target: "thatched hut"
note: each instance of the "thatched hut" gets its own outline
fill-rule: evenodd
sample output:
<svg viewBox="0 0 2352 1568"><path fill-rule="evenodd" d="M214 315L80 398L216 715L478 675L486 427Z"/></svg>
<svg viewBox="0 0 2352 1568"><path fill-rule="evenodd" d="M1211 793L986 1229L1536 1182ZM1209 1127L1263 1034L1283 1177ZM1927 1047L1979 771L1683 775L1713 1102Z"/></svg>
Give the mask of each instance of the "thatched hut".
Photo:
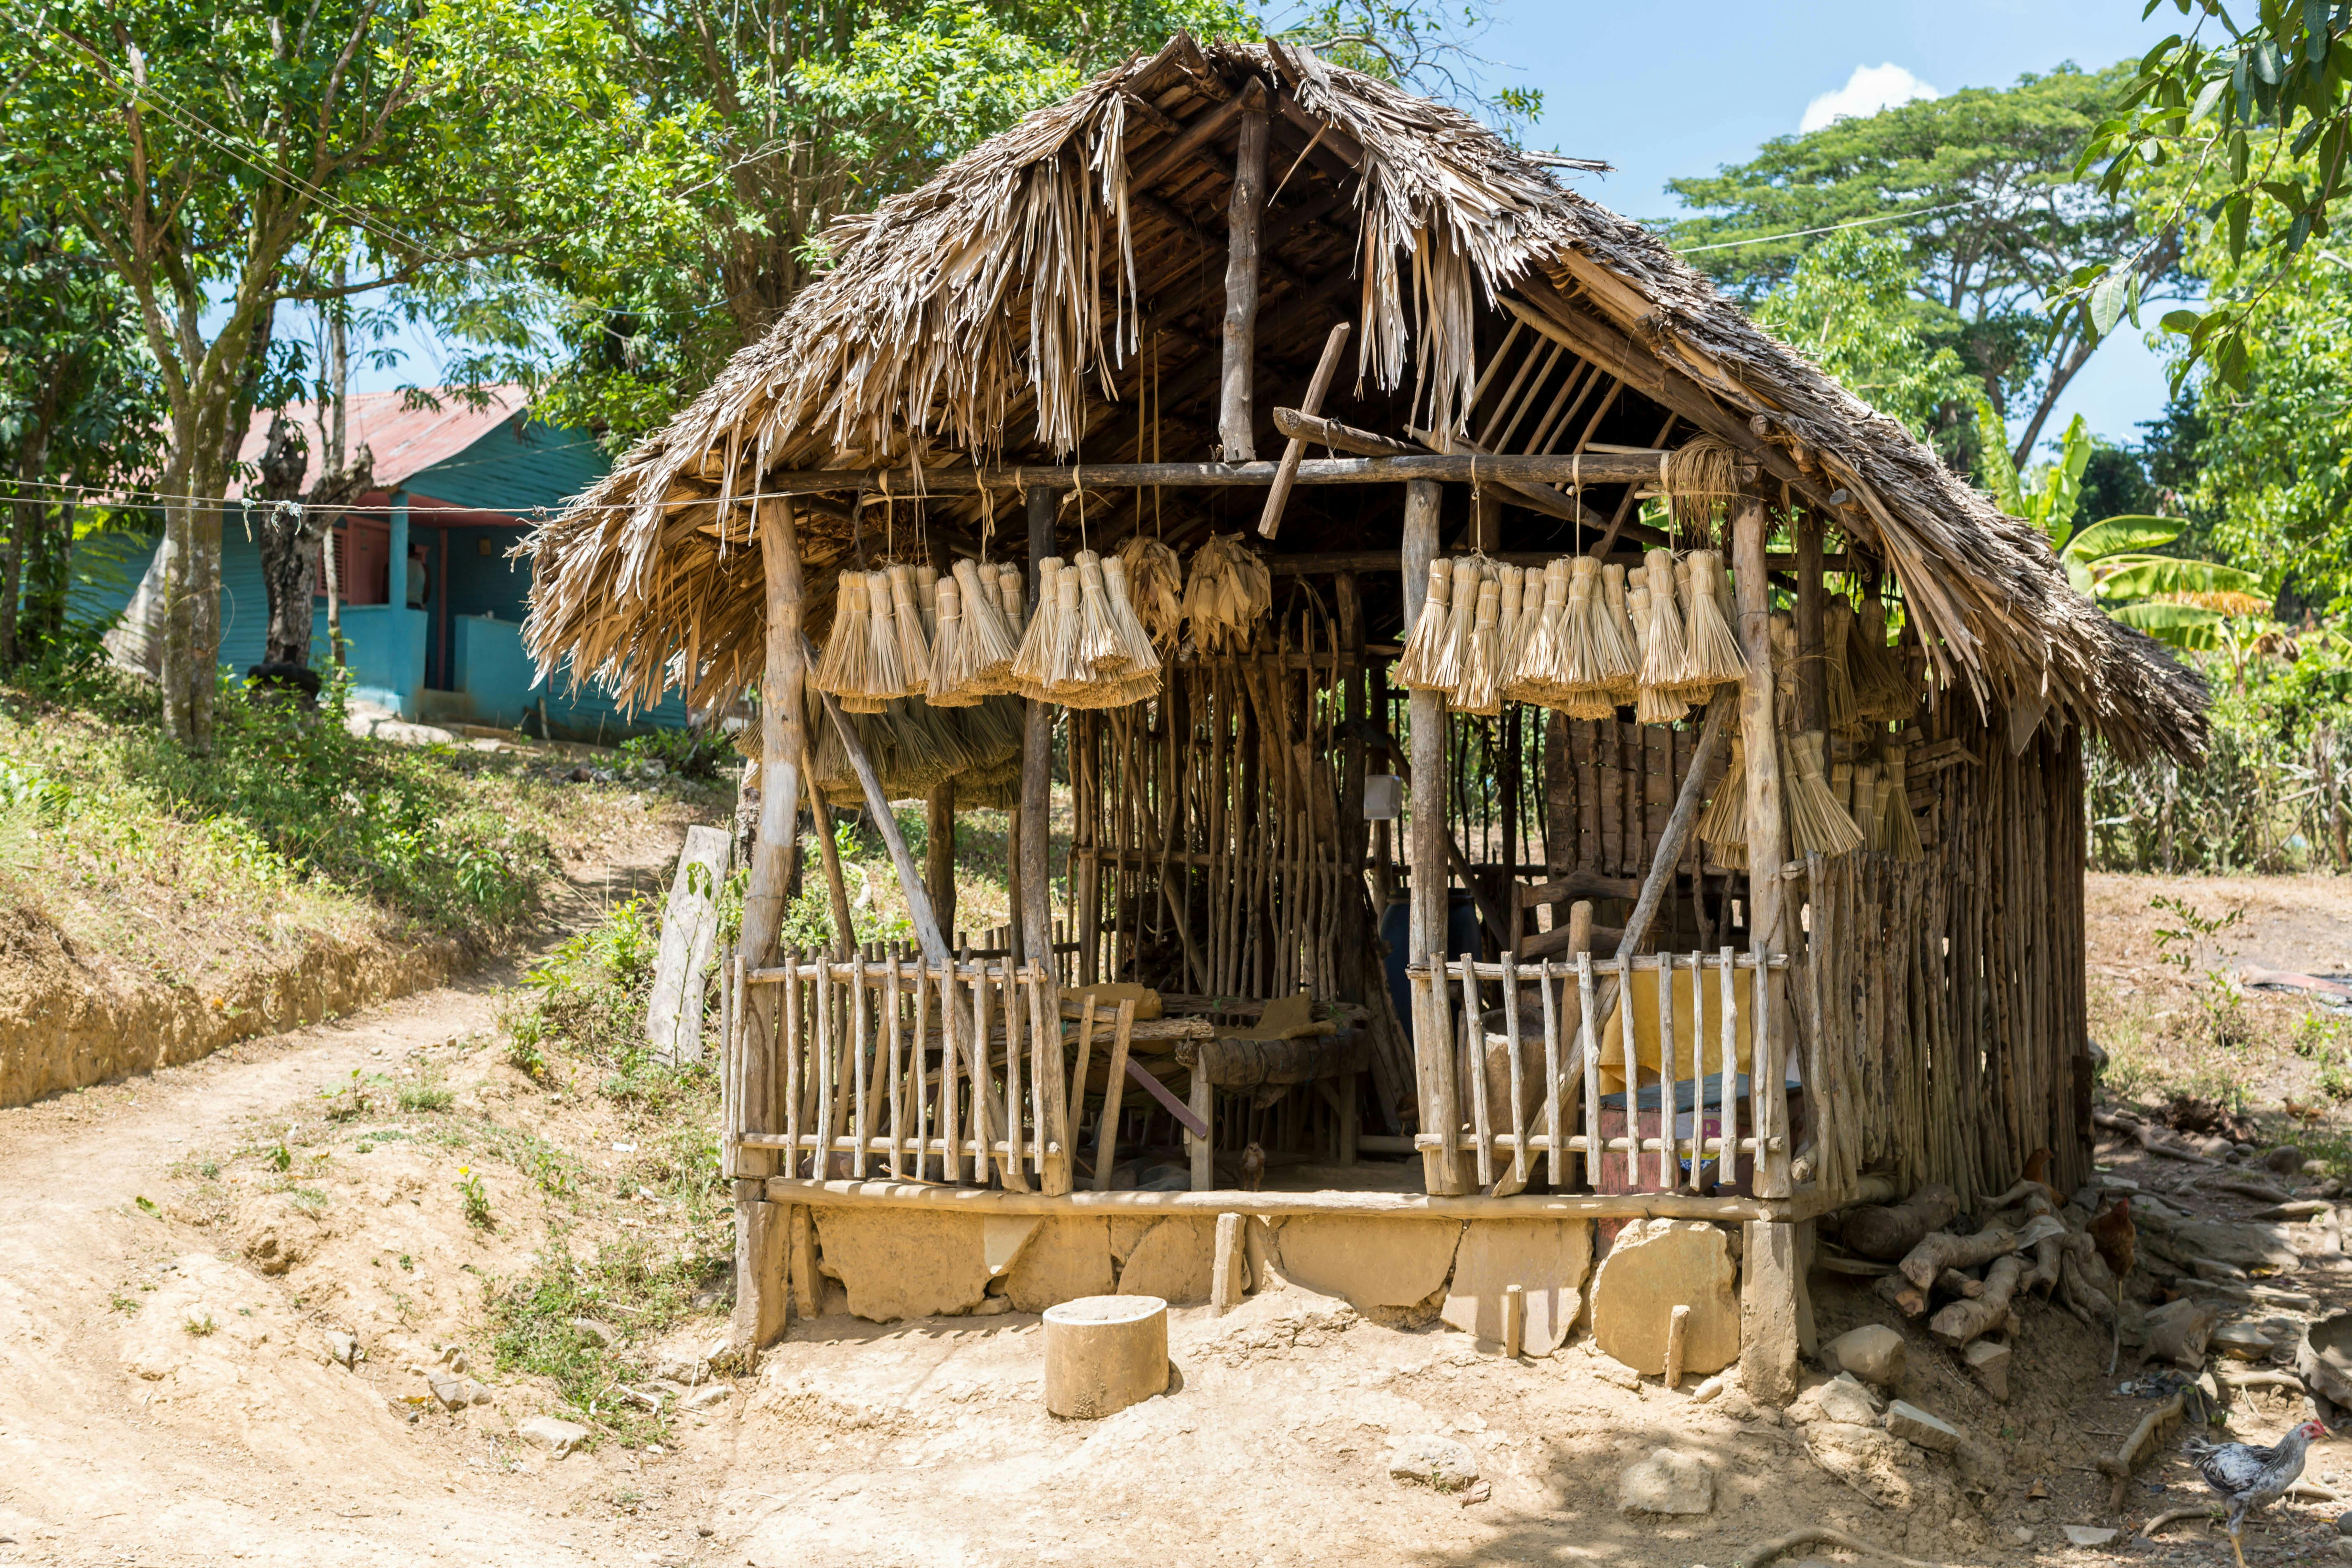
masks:
<svg viewBox="0 0 2352 1568"><path fill-rule="evenodd" d="M1795 1258L1813 1216L1927 1180L1989 1195L2043 1147L2062 1184L2087 1175L2090 1082L2082 975L2082 747L2191 757L2203 743L2199 681L2072 589L2044 541L1737 309L1652 237L1456 111L1274 45L1201 47L1183 37L990 140L927 184L827 236L837 262L699 399L537 537L530 647L649 700L681 687L698 706L760 690L760 837L730 985L726 1149L740 1195L743 1321L765 1337L853 1223L970 1224L970 1240L936 1243L919 1285L847 1282L855 1310L971 1310L991 1289L979 1215L1053 1216L1074 1279L1136 1267L1102 1216L1287 1215L1294 1237L1333 1216L1612 1223L1659 1215L1745 1224L1751 1388L1786 1381L1802 1294ZM1187 597L1144 605L1163 638L1156 673L1103 658L1033 683L985 781L1018 804L1017 923L995 952L950 953L952 865L898 858L922 952L778 955L775 932L807 766L868 800L921 786L950 845L958 765L893 775L889 723L809 707L812 647L887 597L877 564L1012 560L1027 573L1014 616L1052 613L1064 555L1126 549L1138 579L1192 556ZM1058 941L1046 842L1057 734L1076 822ZM1190 1181L1153 1181L1148 1158L1181 1131ZM1636 620L1614 593L1618 567L1645 574ZM1450 637L1442 680L1411 644Z"/></svg>

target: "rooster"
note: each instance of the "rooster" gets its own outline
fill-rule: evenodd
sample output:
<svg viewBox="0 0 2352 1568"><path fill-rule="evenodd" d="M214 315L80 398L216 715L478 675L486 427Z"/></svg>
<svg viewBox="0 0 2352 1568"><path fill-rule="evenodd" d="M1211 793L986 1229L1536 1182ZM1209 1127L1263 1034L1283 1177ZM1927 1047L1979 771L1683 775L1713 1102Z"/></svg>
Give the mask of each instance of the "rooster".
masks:
<svg viewBox="0 0 2352 1568"><path fill-rule="evenodd" d="M2329 1435L2327 1426L2315 1419L2298 1426L2273 1447L2256 1447L2239 1443L2215 1444L2191 1437L2186 1446L2194 1464L2209 1487L2229 1504L2228 1530L2239 1568L2246 1568L2241 1540L2246 1516L2277 1500L2302 1474L2308 1443Z"/></svg>

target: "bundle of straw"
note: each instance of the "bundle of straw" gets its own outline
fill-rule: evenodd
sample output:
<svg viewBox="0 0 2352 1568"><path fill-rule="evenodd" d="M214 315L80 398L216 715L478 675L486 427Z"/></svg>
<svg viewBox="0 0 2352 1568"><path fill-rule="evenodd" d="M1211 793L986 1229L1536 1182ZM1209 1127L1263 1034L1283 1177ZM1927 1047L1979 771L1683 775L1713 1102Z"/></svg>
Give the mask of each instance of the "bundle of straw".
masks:
<svg viewBox="0 0 2352 1568"><path fill-rule="evenodd" d="M959 579L951 576L936 584L936 615L932 663L924 692L929 705L943 708L971 707L981 702L982 694L970 686L968 673L960 662L964 651L962 594Z"/></svg>
<svg viewBox="0 0 2352 1568"><path fill-rule="evenodd" d="M1906 748L1889 743L1883 752L1884 776L1881 815L1884 820L1880 846L1893 858L1906 863L1924 859L1924 848L1908 799L1906 779Z"/></svg>
<svg viewBox="0 0 2352 1568"><path fill-rule="evenodd" d="M1153 638L1138 615L1124 556L1115 556L1102 562L1101 570L1106 583L1108 605L1115 637L1126 668L1119 683L1121 705L1143 700L1159 691L1161 660Z"/></svg>
<svg viewBox="0 0 2352 1568"><path fill-rule="evenodd" d="M1618 643L1605 619L1612 614L1602 591L1600 563L1591 556L1579 555L1567 563L1567 604L1560 616L1559 650L1555 659L1556 679L1551 681L1553 705L1571 719L1591 721L1613 718L1619 700L1617 693L1621 672L1613 661Z"/></svg>
<svg viewBox="0 0 2352 1568"><path fill-rule="evenodd" d="M1823 772L1824 734L1815 730L1787 737L1783 751L1785 808L1794 847L1798 853L1845 854L1862 846L1864 838L1853 818L1838 802Z"/></svg>
<svg viewBox="0 0 2352 1568"><path fill-rule="evenodd" d="M1391 677L1397 685L1411 689L1450 690L1454 683L1444 659L1451 644L1450 622L1451 563L1442 557L1432 561L1426 598Z"/></svg>
<svg viewBox="0 0 2352 1568"><path fill-rule="evenodd" d="M1480 588L1487 579L1484 557L1474 555L1454 558L1450 600L1454 609L1449 618L1446 647L1440 671L1449 679L1449 689L1459 689L1467 671Z"/></svg>
<svg viewBox="0 0 2352 1568"><path fill-rule="evenodd" d="M1593 644L1596 655L1595 672L1616 706L1623 706L1635 701L1640 658L1637 629L1631 615L1626 570L1612 563L1601 570L1601 587L1592 608Z"/></svg>
<svg viewBox="0 0 2352 1568"><path fill-rule="evenodd" d="M1876 763L1863 762L1853 765L1851 782L1851 813L1864 837L1865 848L1875 853L1885 848L1885 822L1881 806L1879 772Z"/></svg>
<svg viewBox="0 0 2352 1568"><path fill-rule="evenodd" d="M865 592L867 608L866 659L863 688L859 692L839 694L845 707L855 712L879 712L892 700L906 694L908 678L898 637L889 580L885 572L865 574Z"/></svg>
<svg viewBox="0 0 2352 1568"><path fill-rule="evenodd" d="M1075 658L1078 627L1071 623L1066 635L1058 589L1065 564L1059 557L1047 557L1039 563L1039 602L1034 615L1030 618L1011 667L1013 689L1033 700L1050 700L1049 692L1058 669L1066 671Z"/></svg>
<svg viewBox="0 0 2352 1568"><path fill-rule="evenodd" d="M1011 667L1018 647L1018 635L1004 616L994 568L964 558L955 563L952 573L961 615L960 638L948 663L950 689L975 698L1011 690Z"/></svg>
<svg viewBox="0 0 2352 1568"><path fill-rule="evenodd" d="M1520 642L1525 634L1522 619L1523 612L1529 607L1523 604L1527 574L1522 568L1506 563L1496 565L1495 577L1500 590L1497 624L1497 671L1507 672L1517 662Z"/></svg>
<svg viewBox="0 0 2352 1568"><path fill-rule="evenodd" d="M919 610L926 640L935 647L937 637L937 591L940 576L938 568L927 563L915 568L914 576Z"/></svg>
<svg viewBox="0 0 2352 1568"><path fill-rule="evenodd" d="M1118 556L1126 574L1135 616L1155 644L1172 647L1180 635L1183 613L1181 569L1175 552L1161 542L1139 535L1131 537L1120 546Z"/></svg>
<svg viewBox="0 0 2352 1568"><path fill-rule="evenodd" d="M1874 595L1864 601L1853 626L1848 657L1858 713L1864 721L1898 723L1908 719L1918 710L1919 695L1906 678L1903 661L1885 641L1884 603Z"/></svg>
<svg viewBox="0 0 2352 1568"><path fill-rule="evenodd" d="M1675 450L1667 458L1662 484L1669 495L1673 519L1681 530L1704 537L1709 531L1717 509L1731 502L1739 493L1738 471L1741 455L1722 439L1697 435Z"/></svg>
<svg viewBox="0 0 2352 1568"><path fill-rule="evenodd" d="M1689 677L1694 692L1706 692L1720 685L1743 680L1748 665L1737 637L1722 610L1717 583L1728 581L1717 552L1703 550L1691 552L1685 560L1692 590L1686 600L1688 621L1687 654Z"/></svg>
<svg viewBox="0 0 2352 1568"><path fill-rule="evenodd" d="M887 579L890 595L904 688L900 695L919 696L928 690L928 675L933 659L912 566L893 563L887 570Z"/></svg>
<svg viewBox="0 0 2352 1568"><path fill-rule="evenodd" d="M1539 581L1524 580L1516 645L1506 661L1499 689L1505 700L1533 704L1550 704L1564 695L1562 624L1567 604L1570 562L1565 557L1548 563Z"/></svg>
<svg viewBox="0 0 2352 1568"><path fill-rule="evenodd" d="M1775 689L1774 700L1778 726L1784 731L1791 731L1798 720L1797 710L1798 676L1796 637L1793 616L1786 611L1773 612L1769 619Z"/></svg>
<svg viewBox="0 0 2352 1568"><path fill-rule="evenodd" d="M1747 795L1744 740L1736 735L1729 739L1729 765L1695 827L1701 840L1708 845L1717 864L1740 870L1748 867Z"/></svg>
<svg viewBox="0 0 2352 1568"><path fill-rule="evenodd" d="M1264 562L1235 535L1213 535L1195 551L1183 600L1184 616L1192 624L1196 643L1205 651L1219 652L1247 646L1259 621L1272 611L1271 576Z"/></svg>
<svg viewBox="0 0 2352 1568"><path fill-rule="evenodd" d="M1642 607L1637 617L1642 629L1642 658L1637 679L1636 718L1640 723L1671 723L1681 720L1689 709L1685 682L1686 652L1676 599L1675 563L1671 551L1657 548L1645 552Z"/></svg>
<svg viewBox="0 0 2352 1568"><path fill-rule="evenodd" d="M1825 608L1822 627L1827 715L1831 731L1842 734L1858 733L1862 727L1850 671L1848 643L1854 618L1852 605L1843 599L1832 599Z"/></svg>
<svg viewBox="0 0 2352 1568"><path fill-rule="evenodd" d="M866 574L845 570L837 578L833 623L815 672L809 677L809 685L845 700L864 691L868 634Z"/></svg>
<svg viewBox="0 0 2352 1568"><path fill-rule="evenodd" d="M1500 713L1498 645L1501 584L1491 579L1479 584L1472 628L1462 664L1461 678L1452 695L1452 707L1457 711L1490 717Z"/></svg>

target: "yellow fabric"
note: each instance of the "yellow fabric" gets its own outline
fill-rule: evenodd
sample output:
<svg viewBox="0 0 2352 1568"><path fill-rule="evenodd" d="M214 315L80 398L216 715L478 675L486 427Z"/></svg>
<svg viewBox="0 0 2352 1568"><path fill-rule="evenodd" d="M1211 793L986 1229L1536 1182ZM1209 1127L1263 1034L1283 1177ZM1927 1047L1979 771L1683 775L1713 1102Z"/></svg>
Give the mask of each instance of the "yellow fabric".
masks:
<svg viewBox="0 0 2352 1568"><path fill-rule="evenodd" d="M1630 986L1636 1059L1654 1083L1663 1075L1656 972L1635 972ZM1672 977L1675 1079L1681 1080L1694 1077L1692 974L1686 967L1676 967ZM1601 1032L1598 1059L1601 1093L1617 1093L1625 1089L1622 994ZM1704 1074L1710 1077L1722 1071L1721 980L1719 971L1702 971L1706 1033ZM1735 1074L1745 1070L1753 1029L1749 1007L1754 971L1735 972L1736 1031L1732 1057Z"/></svg>
<svg viewBox="0 0 2352 1568"><path fill-rule="evenodd" d="M1329 1020L1314 1020L1312 996L1302 992L1270 1000L1257 1024L1248 1028L1220 1030L1223 1037L1254 1040L1277 1040L1336 1034L1338 1026Z"/></svg>

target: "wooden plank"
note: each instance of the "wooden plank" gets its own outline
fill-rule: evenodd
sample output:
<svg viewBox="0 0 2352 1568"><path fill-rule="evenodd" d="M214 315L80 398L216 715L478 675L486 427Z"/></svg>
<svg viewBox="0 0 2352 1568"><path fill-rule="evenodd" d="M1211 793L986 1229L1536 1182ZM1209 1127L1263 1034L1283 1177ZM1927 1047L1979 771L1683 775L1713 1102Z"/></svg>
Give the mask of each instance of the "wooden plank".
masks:
<svg viewBox="0 0 2352 1568"><path fill-rule="evenodd" d="M1481 1194L1450 1196L1360 1191L1276 1192L1210 1191L1076 1193L1062 1195L903 1184L774 1177L766 1182L767 1202L819 1206L885 1206L1012 1215L1069 1215L1133 1213L1290 1215L1318 1214L1452 1218L1593 1218L1652 1216L1730 1222L1802 1215L1805 1205L1777 1205L1740 1197L1701 1197L1685 1194L1559 1194L1495 1198Z"/></svg>

